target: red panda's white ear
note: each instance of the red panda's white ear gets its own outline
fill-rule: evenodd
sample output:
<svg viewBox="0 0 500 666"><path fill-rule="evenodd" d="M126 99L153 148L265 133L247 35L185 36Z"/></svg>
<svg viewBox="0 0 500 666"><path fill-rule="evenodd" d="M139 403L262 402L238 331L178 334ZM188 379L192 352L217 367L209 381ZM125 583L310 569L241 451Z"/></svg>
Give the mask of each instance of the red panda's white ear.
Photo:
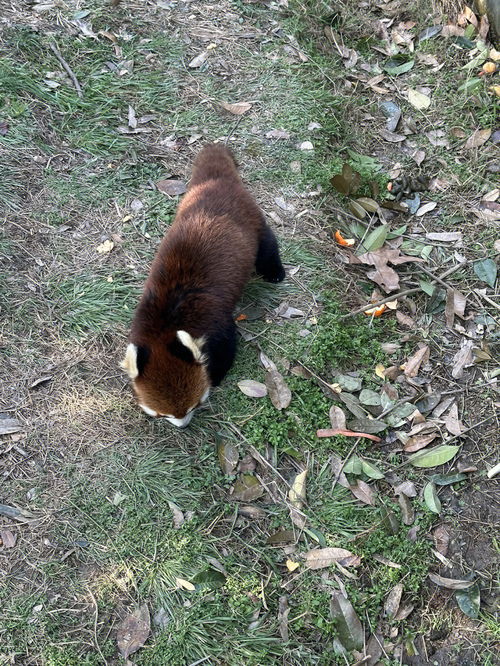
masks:
<svg viewBox="0 0 500 666"><path fill-rule="evenodd" d="M124 359L120 363L120 367L126 371L128 375L131 379L135 379L139 374L137 363L137 352L138 350L136 345L130 343L127 347L126 353Z"/></svg>
<svg viewBox="0 0 500 666"><path fill-rule="evenodd" d="M202 349L204 342L203 337L195 339L187 332L183 330L179 330L177 333L177 337L180 342L191 351L195 360L201 362L203 361L203 356Z"/></svg>

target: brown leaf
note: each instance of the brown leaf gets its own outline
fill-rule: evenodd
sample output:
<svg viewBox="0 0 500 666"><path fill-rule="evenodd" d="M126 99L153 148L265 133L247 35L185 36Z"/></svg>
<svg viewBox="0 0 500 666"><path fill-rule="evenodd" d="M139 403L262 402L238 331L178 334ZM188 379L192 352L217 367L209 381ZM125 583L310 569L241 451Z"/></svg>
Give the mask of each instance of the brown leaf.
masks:
<svg viewBox="0 0 500 666"><path fill-rule="evenodd" d="M403 584L399 583L392 588L387 597L386 601L384 605L384 612L385 616L391 619L395 617L399 609L400 604L404 588Z"/></svg>
<svg viewBox="0 0 500 666"><path fill-rule="evenodd" d="M266 373L265 383L268 390L270 399L275 408L279 410L286 409L290 404L292 395L281 374L277 370L272 370Z"/></svg>
<svg viewBox="0 0 500 666"><path fill-rule="evenodd" d="M265 397L268 393L266 385L260 382L252 380L242 380L237 383L238 387L243 394L249 397L258 398Z"/></svg>
<svg viewBox="0 0 500 666"><path fill-rule="evenodd" d="M450 539L450 534L448 530L446 525L438 525L433 531L433 536L436 549L438 552L445 556L447 555Z"/></svg>
<svg viewBox="0 0 500 666"><path fill-rule="evenodd" d="M293 530L279 530L267 538L266 543L271 544L285 543L289 543L294 542L296 538Z"/></svg>
<svg viewBox="0 0 500 666"><path fill-rule="evenodd" d="M460 590L467 589L471 587L475 584L475 581L467 581L463 580L446 578L439 575L435 573L429 572L428 577L437 585L444 588L455 590Z"/></svg>
<svg viewBox="0 0 500 666"><path fill-rule="evenodd" d="M288 623L288 617L290 610L288 603L288 597L283 595L279 597L278 618L278 624L280 635L283 641L287 642L289 638Z"/></svg>
<svg viewBox="0 0 500 666"><path fill-rule="evenodd" d="M236 482L233 487L232 498L239 501L250 502L262 496L264 492L264 490L259 481L255 476L248 474L243 474Z"/></svg>
<svg viewBox="0 0 500 666"><path fill-rule="evenodd" d="M387 265L383 265L376 270L367 273L367 277L372 281L379 285L387 293L397 290L399 287L399 277L395 270Z"/></svg>
<svg viewBox="0 0 500 666"><path fill-rule="evenodd" d="M452 377L456 379L463 377L464 368L469 367L474 363L473 347L474 345L473 341L468 339L464 339L458 352L454 356L452 361L453 365L452 373Z"/></svg>
<svg viewBox="0 0 500 666"><path fill-rule="evenodd" d="M260 520L266 517L266 512L259 507L254 506L250 505L238 506L238 514L243 516L249 519L256 520Z"/></svg>
<svg viewBox="0 0 500 666"><path fill-rule="evenodd" d="M7 121L1 120L0 121L0 136L6 136L8 132L9 128L9 125Z"/></svg>
<svg viewBox="0 0 500 666"><path fill-rule="evenodd" d="M408 453L417 451L427 446L431 442L438 436L438 432L432 432L426 434L413 436L408 439L404 446L404 451Z"/></svg>
<svg viewBox="0 0 500 666"><path fill-rule="evenodd" d="M173 515L173 519L174 529L178 529L185 523L185 518L183 513L175 503L168 501L168 505Z"/></svg>
<svg viewBox="0 0 500 666"><path fill-rule="evenodd" d="M350 488L350 484L343 470L343 466L344 464L341 458L337 454L332 454L331 459L331 466L334 477L334 481L345 488Z"/></svg>
<svg viewBox="0 0 500 666"><path fill-rule="evenodd" d="M480 130L478 129L468 138L464 145L464 149L468 150L480 147L486 143L490 137L492 133L492 129L486 129Z"/></svg>
<svg viewBox="0 0 500 666"><path fill-rule="evenodd" d="M156 182L156 186L159 191L170 196L176 196L185 193L187 188L186 183L180 180L174 179L164 179Z"/></svg>
<svg viewBox="0 0 500 666"><path fill-rule="evenodd" d="M340 407L333 405L329 411L329 417L331 425L333 429L346 429L346 417L344 411Z"/></svg>
<svg viewBox="0 0 500 666"><path fill-rule="evenodd" d="M261 351L259 355L259 359L263 367L267 370L277 370L276 364L263 352Z"/></svg>
<svg viewBox="0 0 500 666"><path fill-rule="evenodd" d="M217 447L217 452L220 466L224 474L228 475L232 475L237 466L239 458L239 453L235 446L228 442L220 442Z"/></svg>
<svg viewBox="0 0 500 666"><path fill-rule="evenodd" d="M12 548L15 546L17 539L17 535L9 530L5 529L6 530L0 530L0 538L2 542L3 547L7 549Z"/></svg>
<svg viewBox="0 0 500 666"><path fill-rule="evenodd" d="M337 562L342 566L348 567L351 566L358 566L361 561L360 557L347 550L342 548L328 547L329 548L315 549L309 551L304 554L305 562L307 567L314 570L319 569L326 568Z"/></svg>
<svg viewBox="0 0 500 666"><path fill-rule="evenodd" d="M274 129L276 130L271 130L266 133L265 137L269 139L275 139L286 140L290 138L290 133L284 130L278 130Z"/></svg>
<svg viewBox="0 0 500 666"><path fill-rule="evenodd" d="M404 135L398 134L385 129L382 129L380 132L382 138L389 142L396 143L404 141L407 137Z"/></svg>
<svg viewBox="0 0 500 666"><path fill-rule="evenodd" d="M425 151L421 150L416 150L412 155L413 160L417 163L418 167L422 164L426 157L426 155Z"/></svg>
<svg viewBox="0 0 500 666"><path fill-rule="evenodd" d="M416 497L417 493L414 483L411 481L405 481L394 487L394 491L396 495L403 493L409 497Z"/></svg>
<svg viewBox="0 0 500 666"><path fill-rule="evenodd" d="M147 604L136 609L132 614L128 615L118 627L117 638L118 649L122 657L126 659L142 647L145 643L150 633L150 617Z"/></svg>
<svg viewBox="0 0 500 666"><path fill-rule="evenodd" d="M430 352L428 345L424 345L414 353L408 360L405 365L404 373L406 377L412 378L418 375L418 373L422 364L428 361Z"/></svg>
<svg viewBox="0 0 500 666"><path fill-rule="evenodd" d="M413 329L416 327L416 323L414 319L398 310L396 312L396 318L397 320L401 325L411 329ZM386 372L386 377L387 375L387 370Z"/></svg>
<svg viewBox="0 0 500 666"><path fill-rule="evenodd" d="M446 428L450 434L455 435L460 435L462 432L462 427L458 415L458 408L455 402L451 407L448 413L445 418L445 424Z"/></svg>
<svg viewBox="0 0 500 666"><path fill-rule="evenodd" d="M358 480L356 484L350 486L350 489L354 496L362 502L369 505L374 506L375 504L376 493L373 491L372 487L362 480Z"/></svg>
<svg viewBox="0 0 500 666"><path fill-rule="evenodd" d="M237 115L242 115L246 112L252 108L252 104L248 102L240 102L234 103L220 102L220 106L232 114Z"/></svg>
<svg viewBox="0 0 500 666"><path fill-rule="evenodd" d="M398 495L398 503L400 507L404 525L413 525L415 518L415 514L414 509L409 497L403 492Z"/></svg>

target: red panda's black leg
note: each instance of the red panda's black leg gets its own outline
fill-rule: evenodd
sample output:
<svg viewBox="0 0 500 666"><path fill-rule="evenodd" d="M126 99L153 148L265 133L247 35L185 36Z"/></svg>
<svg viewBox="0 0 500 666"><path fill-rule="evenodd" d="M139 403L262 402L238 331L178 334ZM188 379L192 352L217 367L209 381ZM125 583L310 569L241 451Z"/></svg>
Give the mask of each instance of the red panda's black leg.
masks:
<svg viewBox="0 0 500 666"><path fill-rule="evenodd" d="M208 361L207 366L212 386L218 386L229 370L234 360L236 352L237 337L236 334L236 326L233 320L231 319L226 322L221 322L220 327L215 331L209 334L208 338L203 348L204 355L205 353Z"/></svg>
<svg viewBox="0 0 500 666"><path fill-rule="evenodd" d="M273 282L281 282L285 276L285 271L282 264L276 238L274 234L267 224L263 223L255 264L256 270L266 281Z"/></svg>

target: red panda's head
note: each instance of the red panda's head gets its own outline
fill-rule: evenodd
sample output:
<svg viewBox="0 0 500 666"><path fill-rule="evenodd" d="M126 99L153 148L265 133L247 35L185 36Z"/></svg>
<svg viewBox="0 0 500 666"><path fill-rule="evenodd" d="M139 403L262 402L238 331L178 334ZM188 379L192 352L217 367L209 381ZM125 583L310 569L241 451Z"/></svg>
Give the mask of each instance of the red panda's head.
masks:
<svg viewBox="0 0 500 666"><path fill-rule="evenodd" d="M148 416L164 416L175 426L184 427L189 424L196 408L208 398L210 382L202 350L203 338L195 339L185 331L179 330L168 343L162 339L143 345L129 344L124 359L120 364L132 380L133 386L139 405Z"/></svg>

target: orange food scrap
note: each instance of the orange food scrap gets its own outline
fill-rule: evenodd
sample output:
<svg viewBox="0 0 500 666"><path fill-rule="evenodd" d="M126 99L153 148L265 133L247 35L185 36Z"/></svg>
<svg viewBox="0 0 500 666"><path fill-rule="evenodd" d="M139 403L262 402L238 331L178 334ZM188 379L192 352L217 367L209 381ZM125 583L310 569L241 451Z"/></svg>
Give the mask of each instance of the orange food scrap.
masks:
<svg viewBox="0 0 500 666"><path fill-rule="evenodd" d="M368 316L379 317L387 310L387 306L388 305L384 304L380 306L368 309L364 311L364 314Z"/></svg>
<svg viewBox="0 0 500 666"><path fill-rule="evenodd" d="M387 189L390 193L392 191L393 187L393 183L391 182L390 181L387 185Z"/></svg>
<svg viewBox="0 0 500 666"><path fill-rule="evenodd" d="M351 247L355 244L355 240L353 239L344 239L340 231L341 230L337 230L334 235L335 239L338 244L342 246Z"/></svg>
<svg viewBox="0 0 500 666"><path fill-rule="evenodd" d="M242 313L243 314L239 314L236 318L236 321L244 321L248 319L247 315Z"/></svg>
<svg viewBox="0 0 500 666"><path fill-rule="evenodd" d="M482 72L486 74L492 74L496 71L497 67L495 63L490 61L484 64L482 68Z"/></svg>

